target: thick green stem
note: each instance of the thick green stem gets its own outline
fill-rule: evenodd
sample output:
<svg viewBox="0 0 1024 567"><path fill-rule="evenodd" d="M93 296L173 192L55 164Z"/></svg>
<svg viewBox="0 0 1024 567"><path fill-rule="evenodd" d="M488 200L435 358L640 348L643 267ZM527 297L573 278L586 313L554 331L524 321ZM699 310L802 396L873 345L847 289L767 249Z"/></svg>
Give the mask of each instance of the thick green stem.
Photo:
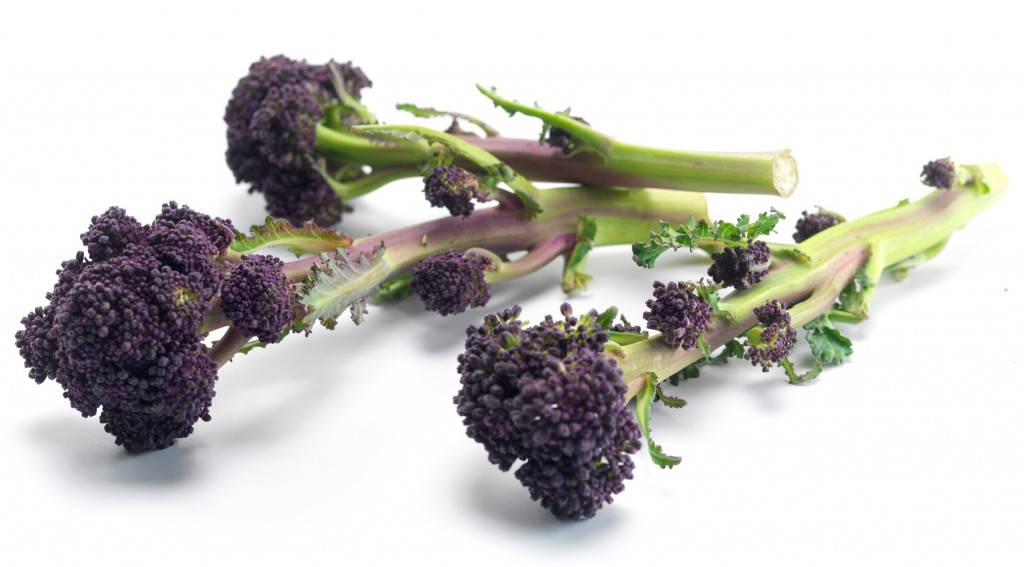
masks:
<svg viewBox="0 0 1024 567"><path fill-rule="evenodd" d="M789 306L793 327L798 327L829 311L840 293L854 278L861 266L876 280L882 269L917 255L931 253L971 218L1002 197L1006 190L1006 181L1001 169L996 164L986 164L975 168L980 178L946 191L934 191L919 201L875 213L854 221L842 223L824 231L803 242L798 248L811 259L806 263L794 262L772 271L754 288L733 294L720 303L720 307L732 315L733 321L718 317L704 334L705 341L714 350L756 325L753 309L771 300L778 300ZM641 342L623 346L620 363L630 398L644 385L645 373L654 372L662 381L703 357L699 349L670 349L658 335Z"/></svg>

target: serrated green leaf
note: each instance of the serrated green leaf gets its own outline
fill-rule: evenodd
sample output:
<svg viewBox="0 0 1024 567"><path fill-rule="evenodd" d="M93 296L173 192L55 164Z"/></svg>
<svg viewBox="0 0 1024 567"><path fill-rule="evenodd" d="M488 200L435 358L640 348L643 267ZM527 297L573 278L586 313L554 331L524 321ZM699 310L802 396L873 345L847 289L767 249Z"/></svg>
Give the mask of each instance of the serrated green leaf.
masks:
<svg viewBox="0 0 1024 567"><path fill-rule="evenodd" d="M840 364L853 353L851 340L840 332L831 321L826 313L804 325L807 332L806 338L815 359L825 364Z"/></svg>
<svg viewBox="0 0 1024 567"><path fill-rule="evenodd" d="M398 110L409 112L417 117L423 118L442 117L449 117L455 120L463 120L476 126L482 130L487 137L498 137L500 133L484 121L467 114L459 112L439 110L431 107L420 107L410 103L400 103L395 105Z"/></svg>
<svg viewBox="0 0 1024 567"><path fill-rule="evenodd" d="M682 458L667 455L663 452L662 448L652 440L650 423L653 404L657 390L657 376L652 373L645 373L644 382L636 397L635 410L638 423L646 440L652 461L661 468L670 468L680 463Z"/></svg>
<svg viewBox="0 0 1024 567"><path fill-rule="evenodd" d="M361 323L366 313L366 299L390 274L390 269L384 258L383 247L378 246L371 254L360 253L353 261L346 250L338 250L333 258L323 253L304 283L300 298L301 304L307 309L302 323L308 326L319 320L326 328L333 329L337 322L337 318L347 310L357 325Z"/></svg>
<svg viewBox="0 0 1024 567"><path fill-rule="evenodd" d="M297 228L286 220L267 217L264 224L251 226L249 235L237 234L229 247L231 251L240 254L248 254L264 248L273 247L283 247L298 255L326 252L351 246L352 238L329 229L320 227L310 221Z"/></svg>
<svg viewBox="0 0 1024 567"><path fill-rule="evenodd" d="M806 372L802 374L797 373L791 361L787 358L782 360L780 364L783 368L788 379L791 384L802 384L815 379L822 372L822 365L816 360L814 361L812 367Z"/></svg>
<svg viewBox="0 0 1024 567"><path fill-rule="evenodd" d="M680 409L687 405L686 399L666 394L664 392L660 385L656 387L656 400L662 402L663 405L675 409Z"/></svg>
<svg viewBox="0 0 1024 567"><path fill-rule="evenodd" d="M752 221L748 214L741 215L735 224L720 219L709 224L705 219L695 220L692 216L687 223L674 226L661 221L659 232L652 232L647 242L633 243L633 261L643 267L652 267L656 258L669 249L676 250L687 247L691 252L697 245L717 242L727 247L742 246L762 236L772 233L780 220L786 217L781 213L773 208L768 212L761 212L757 219Z"/></svg>

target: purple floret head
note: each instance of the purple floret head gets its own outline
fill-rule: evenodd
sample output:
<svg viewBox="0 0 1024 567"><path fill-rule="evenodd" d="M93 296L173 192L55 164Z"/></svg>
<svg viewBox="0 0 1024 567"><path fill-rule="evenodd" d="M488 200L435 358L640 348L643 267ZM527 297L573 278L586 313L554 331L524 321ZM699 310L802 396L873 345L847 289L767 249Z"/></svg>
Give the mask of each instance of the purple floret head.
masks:
<svg viewBox="0 0 1024 567"><path fill-rule="evenodd" d="M256 336L261 342L270 343L280 341L280 333L289 326L294 316L292 285L284 272L284 263L275 257L264 255L245 255L239 265L233 267L224 281L221 293L221 306L224 313L234 326L248 336Z"/></svg>
<svg viewBox="0 0 1024 567"><path fill-rule="evenodd" d="M169 203L149 226L140 226L116 207L95 218L83 239L93 258L89 262L83 253L62 265L56 286L46 295L48 303L33 310L22 321L23 329L16 333L16 343L32 378L40 383L50 378L60 384L71 406L86 417L101 411L101 420L117 442L131 452L163 448L189 433L197 419L209 419L217 367L209 357L199 328L222 281L213 259L229 243L234 231L229 222Z"/></svg>
<svg viewBox="0 0 1024 567"><path fill-rule="evenodd" d="M507 471L517 462L524 461L515 473L517 478L543 506L565 521L590 518L624 488L624 481L632 478L633 464L631 457L640 447L640 430L625 401L626 387L616 363L604 355L604 346L610 336L597 322L596 311L579 318L564 304L562 321L547 316L539 325L523 327L518 306L486 317L483 325L468 328L465 352L458 359L462 386L454 400L469 437L484 445L491 462Z"/></svg>
<svg viewBox="0 0 1024 567"><path fill-rule="evenodd" d="M470 307L479 307L485 305L490 298L489 286L485 278L486 271L493 267L492 261L486 256L471 253L465 254L452 248L446 252L433 255L423 260L413 269L410 287L423 301L427 310L438 312L442 315L458 314Z"/></svg>
<svg viewBox="0 0 1024 567"><path fill-rule="evenodd" d="M713 312L711 306L697 293L695 285L689 282L679 282L671 281L667 285L660 282L654 282L654 297L646 302L648 309L643 315L648 328L661 332L666 343L673 348L690 349L697 345L698 339L710 322Z"/></svg>
<svg viewBox="0 0 1024 567"><path fill-rule="evenodd" d="M783 304L777 300L773 300L760 307L754 308L754 313L760 325L764 327L755 342L747 338L744 357L751 361L752 365L760 365L765 373L772 366L779 363L787 357L796 341L796 331L791 325L790 315Z"/></svg>
<svg viewBox="0 0 1024 567"><path fill-rule="evenodd" d="M218 252L223 252L233 240L237 232L230 220L212 217L183 205L179 206L174 200L163 205L160 213L153 221L152 228L156 229L165 226L177 226L182 223L190 225L208 238Z"/></svg>
<svg viewBox="0 0 1024 567"><path fill-rule="evenodd" d="M928 162L923 168L921 174L921 180L926 185L938 189L946 190L950 189L955 185L957 178L955 165L948 157Z"/></svg>
<svg viewBox="0 0 1024 567"><path fill-rule="evenodd" d="M795 226L796 230L793 235L794 242L800 243L820 232L829 228L841 222L840 218L833 214L824 211L820 211L816 214L810 214L804 210L800 219L798 219Z"/></svg>
<svg viewBox="0 0 1024 567"><path fill-rule="evenodd" d="M336 70L341 86L353 97L359 100L361 90L372 85L365 74L351 63L314 65L279 55L252 63L247 75L239 80L225 111L228 145L226 154L227 162L237 181L250 183L250 191L267 193L268 209L271 214L299 224L312 219L321 224L332 224L340 219L340 202L316 169L317 158L314 154L315 128L322 118L325 106L337 104L339 100L332 79L332 67ZM346 113L341 120L355 124L356 120Z"/></svg>
<svg viewBox="0 0 1024 567"><path fill-rule="evenodd" d="M442 207L447 208L452 216L468 217L474 209L473 198L483 199L477 178L466 170L455 166L435 166L424 180L424 192L427 200L434 207Z"/></svg>
<svg viewBox="0 0 1024 567"><path fill-rule="evenodd" d="M769 248L765 243L758 241L753 241L744 246L728 247L721 252L712 254L713 263L708 272L714 282L733 287L738 290L744 290L759 282L767 273L770 265L771 257Z"/></svg>
<svg viewBox="0 0 1024 567"><path fill-rule="evenodd" d="M121 254L131 244L138 244L146 238L146 230L135 218L128 215L124 209L117 207L111 207L106 211L99 215L94 216L87 231L81 235L82 244L86 246L91 260L96 261L102 261Z"/></svg>

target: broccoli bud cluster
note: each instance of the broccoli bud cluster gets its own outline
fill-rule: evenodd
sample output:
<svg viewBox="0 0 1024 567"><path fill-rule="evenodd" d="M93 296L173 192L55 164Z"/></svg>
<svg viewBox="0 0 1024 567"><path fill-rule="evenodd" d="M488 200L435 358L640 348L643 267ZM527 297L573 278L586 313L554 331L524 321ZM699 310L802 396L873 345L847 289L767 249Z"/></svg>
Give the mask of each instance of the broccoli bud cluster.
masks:
<svg viewBox="0 0 1024 567"><path fill-rule="evenodd" d="M642 315L647 322L647 327L660 332L668 345L673 348L690 349L697 345L699 336L707 328L713 314L713 308L697 293L694 283L670 281L667 285L657 281L653 285L654 289L653 298L646 301L646 306L650 309Z"/></svg>
<svg viewBox="0 0 1024 567"><path fill-rule="evenodd" d="M760 241L753 241L744 246L727 247L722 252L711 255L713 263L708 272L714 282L733 287L738 290L744 290L758 283L767 274L771 259L770 250L766 244Z"/></svg>
<svg viewBox="0 0 1024 567"><path fill-rule="evenodd" d="M547 316L540 324L524 328L519 318L519 306L488 316L481 327L469 327L464 352L458 359L462 387L453 400L471 438L484 445L491 462L508 471L519 460L525 461L514 474L529 490L532 498L564 521L591 518L601 506L623 490L625 480L632 478L633 464L630 455L640 449L640 430L625 402L626 387L616 362L604 356L604 346L610 336L597 322L596 311L577 319L568 305L563 305L561 322Z"/></svg>
<svg viewBox="0 0 1024 567"><path fill-rule="evenodd" d="M280 341L280 332L287 327L294 318L294 310L292 305L293 287L283 270L285 264L279 259L271 256L259 255L247 255L242 257L242 262L231 270L225 279L221 293L221 308L232 324L246 335L255 336L262 342L271 343Z"/></svg>
<svg viewBox="0 0 1024 567"><path fill-rule="evenodd" d="M342 204L318 169L318 159L314 152L316 126L324 116L324 105L335 103L338 99L332 80L331 65L337 70L347 93L358 99L362 89L372 84L359 68L347 63L342 64L313 65L279 55L268 59L264 57L251 65L248 74L239 80L227 105L224 118L227 125L227 162L238 182L250 182L250 191L265 193L269 211L273 216L285 218L296 224L312 219L321 224L332 224L340 220Z"/></svg>
<svg viewBox="0 0 1024 567"><path fill-rule="evenodd" d="M413 269L410 287L422 300L427 310L437 312L444 316L461 313L470 307L479 307L484 305L490 300L490 288L485 278L486 271L493 267L493 263L488 257L477 254L465 254L454 248L446 252L433 255L423 260Z"/></svg>
<svg viewBox="0 0 1024 567"><path fill-rule="evenodd" d="M451 216L468 217L474 209L473 199L483 200L487 199L481 192L476 177L464 169L454 166L435 166L424 179L424 191L427 201L434 207L440 207L447 208Z"/></svg>
<svg viewBox="0 0 1024 567"><path fill-rule="evenodd" d="M820 232L829 228L839 223L840 219L835 215L825 212L820 212L816 214L810 214L803 210L801 219L798 219L795 226L796 230L793 235L793 239L796 243L800 243Z"/></svg>
<svg viewBox="0 0 1024 567"><path fill-rule="evenodd" d="M783 304L777 300L772 300L762 306L752 309L759 323L764 327L756 341L747 340L744 357L751 361L752 365L761 365L762 371L767 372L769 368L785 359L790 352L796 340L796 331L791 325L791 317Z"/></svg>
<svg viewBox="0 0 1024 567"><path fill-rule="evenodd" d="M921 174L921 180L926 185L937 189L946 190L952 189L956 182L957 178L955 165L948 157L928 162L923 168Z"/></svg>
<svg viewBox="0 0 1024 567"><path fill-rule="evenodd" d="M16 333L16 343L31 377L39 384L49 378L60 384L71 406L87 418L100 411L100 420L117 444L132 452L163 448L190 434L196 421L209 419L217 371L200 334L200 323L224 282L224 276L214 259L230 244L235 230L228 221L208 216L172 202L166 205L150 225L144 226L116 206L95 217L81 239L89 252L63 263L46 305L38 307L21 320L23 328Z"/></svg>

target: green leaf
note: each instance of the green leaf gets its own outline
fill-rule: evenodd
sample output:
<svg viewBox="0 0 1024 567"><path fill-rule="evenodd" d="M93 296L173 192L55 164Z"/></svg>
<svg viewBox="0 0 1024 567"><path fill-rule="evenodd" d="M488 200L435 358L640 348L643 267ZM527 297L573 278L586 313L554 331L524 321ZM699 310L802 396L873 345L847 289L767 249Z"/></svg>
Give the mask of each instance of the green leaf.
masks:
<svg viewBox="0 0 1024 567"><path fill-rule="evenodd" d="M240 254L248 254L267 247L283 247L298 255L325 252L351 246L352 238L329 229L319 227L311 221L304 224L300 227L296 227L286 220L267 217L264 224L251 226L249 235L237 234L229 247L231 251Z"/></svg>
<svg viewBox="0 0 1024 567"><path fill-rule="evenodd" d="M618 308L613 306L598 314L595 321L602 329L609 329L612 325L615 318L618 313ZM590 315L584 315L580 317L581 322Z"/></svg>
<svg viewBox="0 0 1024 567"><path fill-rule="evenodd" d="M610 340L620 346L624 346L645 340L650 336L646 333L637 333L614 331L609 331Z"/></svg>
<svg viewBox="0 0 1024 567"><path fill-rule="evenodd" d="M777 257L791 259L801 264L805 264L810 263L811 257L798 248L800 247L794 245L775 243L767 243L772 254Z"/></svg>
<svg viewBox="0 0 1024 567"><path fill-rule="evenodd" d="M753 222L747 214L740 216L735 224L720 219L709 224L705 219L696 220L691 217L687 223L674 226L661 221L659 232L651 232L648 242L633 243L633 261L642 267L653 267L655 259L668 249L688 248L691 252L698 245L716 242L728 247L742 246L762 236L772 233L780 220L786 217L781 213L773 208L768 212L762 212Z"/></svg>
<svg viewBox="0 0 1024 567"><path fill-rule="evenodd" d="M802 374L797 373L791 361L787 358L782 360L780 364L783 368L791 384L802 384L812 380L818 377L822 370L821 364L816 360L808 371Z"/></svg>
<svg viewBox="0 0 1024 567"><path fill-rule="evenodd" d="M523 204L529 217L533 217L541 211L539 202L540 192L530 181L516 172L492 154L481 148L455 136L425 127L412 125L363 125L352 127L352 131L362 134L388 136L400 140L419 142L425 140L442 146L448 151L480 168L487 174L481 184L486 187L493 187L498 183L503 183L510 188Z"/></svg>
<svg viewBox="0 0 1024 567"><path fill-rule="evenodd" d="M657 390L657 376L653 373L645 373L644 382L636 398L635 410L637 419L647 443L650 455L653 462L661 468L670 468L680 463L682 458L667 455L663 452L662 448L652 440L650 422L653 404Z"/></svg>
<svg viewBox="0 0 1024 567"><path fill-rule="evenodd" d="M577 227L576 244L566 262L562 278L562 287L564 292L569 293L580 290L585 289L592 277L584 272L587 255L592 249L597 230L597 224L593 217L580 215Z"/></svg>
<svg viewBox="0 0 1024 567"><path fill-rule="evenodd" d="M660 385L656 387L656 400L661 402L666 406L675 409L680 409L687 405L687 403L683 398L677 397L671 395L665 394Z"/></svg>
<svg viewBox="0 0 1024 567"><path fill-rule="evenodd" d="M483 121L470 115L459 112L438 110L430 107L421 107L408 103L400 103L395 105L398 110L409 112L417 117L423 118L442 117L449 117L455 120L463 120L476 126L482 130L487 137L496 137L500 135L498 131Z"/></svg>
<svg viewBox="0 0 1024 567"><path fill-rule="evenodd" d="M834 365L840 364L853 353L851 340L840 332L831 321L826 313L804 325L807 331L806 338L815 359L821 363Z"/></svg>
<svg viewBox="0 0 1024 567"><path fill-rule="evenodd" d="M319 263L313 266L311 274L305 279L300 299L307 312L302 323L308 327L318 320L328 329L334 329L339 316L348 310L354 323L358 325L362 322L366 312L366 298L371 295L378 285L384 282L391 271L384 257L383 247L379 246L370 254L362 253L353 261L346 250L338 250L333 258L322 252Z"/></svg>

